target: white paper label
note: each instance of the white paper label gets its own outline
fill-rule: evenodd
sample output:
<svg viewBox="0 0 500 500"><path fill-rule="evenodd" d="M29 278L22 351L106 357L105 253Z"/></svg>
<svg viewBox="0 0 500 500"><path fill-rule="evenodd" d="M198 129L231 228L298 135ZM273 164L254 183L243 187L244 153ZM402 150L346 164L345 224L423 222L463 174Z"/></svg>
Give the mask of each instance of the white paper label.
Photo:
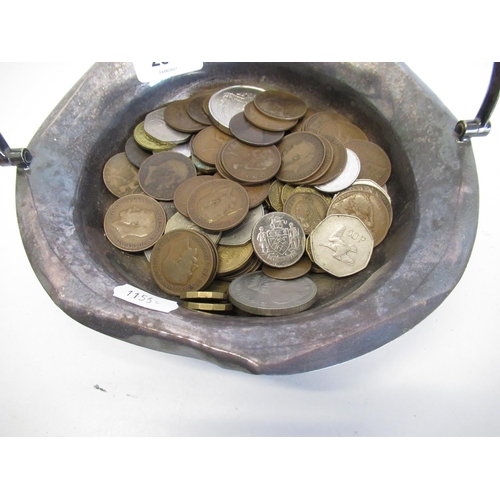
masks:
<svg viewBox="0 0 500 500"><path fill-rule="evenodd" d="M190 72L200 70L203 66L203 62L185 62L181 63L171 62L133 62L137 77L140 82L152 85L171 77Z"/></svg>
<svg viewBox="0 0 500 500"><path fill-rule="evenodd" d="M113 295L118 298L139 306L150 309L162 312L170 312L178 308L178 304L174 301L155 296L131 285L126 284L115 287L113 291Z"/></svg>

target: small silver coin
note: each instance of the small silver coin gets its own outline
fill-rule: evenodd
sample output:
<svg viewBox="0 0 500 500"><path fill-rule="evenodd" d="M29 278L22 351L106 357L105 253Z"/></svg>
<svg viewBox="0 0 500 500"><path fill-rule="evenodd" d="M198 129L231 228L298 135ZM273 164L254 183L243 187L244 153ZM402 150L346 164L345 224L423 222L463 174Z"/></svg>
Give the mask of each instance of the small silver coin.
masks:
<svg viewBox="0 0 500 500"><path fill-rule="evenodd" d="M280 280L269 277L261 271L258 271L237 277L229 286L228 293L230 302L236 307L246 312L263 316L280 316L298 313L311 307L317 297L317 288L314 282L305 276L291 280Z"/></svg>
<svg viewBox="0 0 500 500"><path fill-rule="evenodd" d="M361 168L361 164L357 155L346 147L347 153L347 161L343 170L331 181L325 184L313 186L317 189L323 192L334 193L347 188L352 185L359 175Z"/></svg>

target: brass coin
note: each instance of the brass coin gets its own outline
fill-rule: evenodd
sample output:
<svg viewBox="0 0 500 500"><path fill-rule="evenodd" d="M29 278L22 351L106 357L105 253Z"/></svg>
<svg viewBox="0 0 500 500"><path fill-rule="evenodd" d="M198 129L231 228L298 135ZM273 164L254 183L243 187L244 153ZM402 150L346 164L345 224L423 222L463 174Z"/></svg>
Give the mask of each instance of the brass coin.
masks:
<svg viewBox="0 0 500 500"><path fill-rule="evenodd" d="M158 240L153 249L151 257L151 271L156 284L164 291L170 294L178 296L183 292L200 290L209 284L215 275L214 268L217 264L213 249L212 243L200 233L193 231L180 229L166 233Z"/></svg>
<svg viewBox="0 0 500 500"><path fill-rule="evenodd" d="M252 256L254 252L251 241L242 245L218 245L217 249L219 260L217 273L218 277L232 273L242 268Z"/></svg>
<svg viewBox="0 0 500 500"><path fill-rule="evenodd" d="M211 166L215 166L217 154L224 144L233 138L213 125L205 128L195 135L192 141L192 145L193 153L204 163Z"/></svg>
<svg viewBox="0 0 500 500"><path fill-rule="evenodd" d="M281 164L281 155L277 147L273 145L260 147L247 145L236 139L233 139L225 144L221 150L221 161L225 170L231 178L245 183L258 184L265 182L273 178L279 169Z"/></svg>
<svg viewBox="0 0 500 500"><path fill-rule="evenodd" d="M255 146L267 146L278 143L284 137L284 132L277 132L264 130L257 127L246 119L244 112L240 112L232 117L229 123L230 132L239 140L247 144Z"/></svg>
<svg viewBox="0 0 500 500"><path fill-rule="evenodd" d="M296 187L296 186L289 184L284 184L281 191L281 199L283 206L288 198L294 191Z"/></svg>
<svg viewBox="0 0 500 500"><path fill-rule="evenodd" d="M291 266L284 268L277 268L269 266L266 264L262 264L262 272L268 276L272 278L284 280L296 279L308 273L312 267L312 263L308 256L303 256L299 261Z"/></svg>
<svg viewBox="0 0 500 500"><path fill-rule="evenodd" d="M108 190L117 197L119 198L127 195L141 192L138 179L138 170L128 159L126 153L122 152L111 157L106 163L103 169L103 180Z"/></svg>
<svg viewBox="0 0 500 500"><path fill-rule="evenodd" d="M196 169L191 160L182 154L169 151L155 154L143 162L139 170L139 182L141 187L145 193L158 200L167 201L172 201L174 196L175 191L180 184L189 178L196 176Z"/></svg>
<svg viewBox="0 0 500 500"><path fill-rule="evenodd" d="M212 125L212 123L209 114L205 111L203 107L203 103L207 97L211 96L213 92L202 92L204 93L197 94L188 99L186 110L189 116L194 120L204 125L208 126Z"/></svg>
<svg viewBox="0 0 500 500"><path fill-rule="evenodd" d="M268 196L269 203L275 211L281 212L283 208L283 203L281 197L281 192L283 188L284 184L278 180L274 180L271 184L269 189Z"/></svg>
<svg viewBox="0 0 500 500"><path fill-rule="evenodd" d="M180 184L179 184L174 193L173 202L177 211L186 217L188 217L187 210L187 204L189 197L192 193L194 189L203 183L212 180L212 176L208 175L198 175L198 176L189 178Z"/></svg>
<svg viewBox="0 0 500 500"><path fill-rule="evenodd" d="M151 156L151 152L143 149L138 145L133 136L130 136L125 145L125 152L129 161L136 167L139 168L142 162L150 156Z"/></svg>
<svg viewBox="0 0 500 500"><path fill-rule="evenodd" d="M366 183L358 183L335 195L328 209L328 215L335 214L344 214L356 216L363 222L373 237L374 243L374 247L380 244L385 238L390 228L392 221L392 207L388 198L381 188L375 187Z"/></svg>
<svg viewBox="0 0 500 500"><path fill-rule="evenodd" d="M183 307L193 310L209 312L227 312L233 310L233 304L229 303L212 303L200 302L184 301L180 301L179 304Z"/></svg>
<svg viewBox="0 0 500 500"><path fill-rule="evenodd" d="M175 130L186 133L196 133L207 126L194 120L190 117L187 111L187 107L189 103L189 99L182 99L180 100L172 101L165 106L164 113L164 117L166 124Z"/></svg>
<svg viewBox="0 0 500 500"><path fill-rule="evenodd" d="M275 177L285 183L297 184L311 176L319 170L325 158L325 148L322 141L317 135L307 132L296 132L285 136L278 146L282 159L281 166Z"/></svg>
<svg viewBox="0 0 500 500"><path fill-rule="evenodd" d="M332 197L315 189L314 187L310 186L296 186L291 194L301 192L312 193L316 194L320 196L324 199L328 206L329 206L332 200Z"/></svg>
<svg viewBox="0 0 500 500"><path fill-rule="evenodd" d="M309 235L312 231L325 217L329 208L328 205L322 196L314 193L300 192L294 192L287 200L284 205L283 212L287 213L296 219L300 224L306 235Z"/></svg>
<svg viewBox="0 0 500 500"><path fill-rule="evenodd" d="M116 247L122 250L130 252L138 252L143 251L153 246L164 233L166 222L166 216L164 211L160 204L155 200L148 196L143 194L132 194L120 198L113 203L107 211L104 220L104 227L105 233L109 241Z"/></svg>
<svg viewBox="0 0 500 500"><path fill-rule="evenodd" d="M226 179L213 179L209 182L206 182L196 188L189 198L187 206L188 215L191 220L202 228L213 231L224 231L232 228L236 226L244 220L249 210L249 198L247 193L243 187L236 182Z"/></svg>
<svg viewBox="0 0 500 500"><path fill-rule="evenodd" d="M177 145L174 143L163 143L151 137L145 132L144 127L144 122L141 122L135 127L133 136L139 146L149 151L156 152L165 151L169 151Z"/></svg>
<svg viewBox="0 0 500 500"><path fill-rule="evenodd" d="M180 294L180 299L187 300L220 300L227 301L228 296L227 292L216 291L208 290L201 291L190 291L184 292Z"/></svg>
<svg viewBox="0 0 500 500"><path fill-rule="evenodd" d="M253 101L247 104L244 109L244 113L247 120L255 126L263 130L278 132L284 132L289 130L298 124L298 120L281 120L274 118L272 118L260 112L256 107Z"/></svg>
<svg viewBox="0 0 500 500"><path fill-rule="evenodd" d="M368 140L368 138L364 132L364 131L352 123L344 120L334 120L324 123L319 129L318 134L328 138L333 137L339 140L344 144L352 140L357 139Z"/></svg>
<svg viewBox="0 0 500 500"><path fill-rule="evenodd" d="M279 90L266 90L255 97L254 103L257 109L264 114L273 118L288 120L298 120L307 112L307 104L300 98L293 94Z"/></svg>
<svg viewBox="0 0 500 500"><path fill-rule="evenodd" d="M361 171L358 178L372 180L381 186L387 182L391 173L391 162L389 157L385 151L379 146L372 142L358 139L349 141L345 146L356 153L361 163Z"/></svg>

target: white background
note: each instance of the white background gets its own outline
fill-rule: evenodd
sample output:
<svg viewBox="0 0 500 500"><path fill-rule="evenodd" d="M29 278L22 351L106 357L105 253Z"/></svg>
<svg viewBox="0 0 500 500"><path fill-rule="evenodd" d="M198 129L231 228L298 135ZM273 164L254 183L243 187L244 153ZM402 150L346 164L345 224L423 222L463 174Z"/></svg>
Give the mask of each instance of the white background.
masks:
<svg viewBox="0 0 500 500"><path fill-rule="evenodd" d="M500 339L498 187L500 183L500 111L496 109L491 135L473 140L480 185L480 209L479 228L471 259L462 280L439 308L415 328L393 342L369 354L343 364L310 373L285 376L255 376L224 369L206 362L157 352L118 341L74 322L53 303L33 273L21 242L16 216L15 197L16 169L0 168L0 202L3 228L0 243L1 308L0 321L0 436L446 436L500 436ZM11 147L25 147L42 122L91 63L1 63L0 68L0 130ZM459 119L473 119L483 98L491 73L491 63L408 63ZM466 85L459 81L466 76Z"/></svg>

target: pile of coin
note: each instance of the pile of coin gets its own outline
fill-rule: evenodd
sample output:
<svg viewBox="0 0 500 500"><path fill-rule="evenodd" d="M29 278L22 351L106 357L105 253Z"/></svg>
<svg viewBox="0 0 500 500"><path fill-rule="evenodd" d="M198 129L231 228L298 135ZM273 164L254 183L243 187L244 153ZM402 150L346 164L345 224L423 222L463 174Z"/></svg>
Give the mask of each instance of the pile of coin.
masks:
<svg viewBox="0 0 500 500"><path fill-rule="evenodd" d="M384 150L369 139L361 129L337 111L310 109L299 96L279 90L239 85L197 93L186 99L175 100L149 113L135 127L133 136L127 140L124 151L110 158L103 168L103 180L109 191L118 198L107 211L104 222L105 235L120 250L132 252L146 251L154 281L166 293L179 297L184 307L201 311L224 312L235 309L257 315L278 315L296 313L311 306L316 296L316 286L305 274L322 272L340 278L359 272L367 266L374 248L384 240L392 223L392 204L385 185L391 174L391 162ZM214 285L226 282L224 290L214 290Z"/></svg>

